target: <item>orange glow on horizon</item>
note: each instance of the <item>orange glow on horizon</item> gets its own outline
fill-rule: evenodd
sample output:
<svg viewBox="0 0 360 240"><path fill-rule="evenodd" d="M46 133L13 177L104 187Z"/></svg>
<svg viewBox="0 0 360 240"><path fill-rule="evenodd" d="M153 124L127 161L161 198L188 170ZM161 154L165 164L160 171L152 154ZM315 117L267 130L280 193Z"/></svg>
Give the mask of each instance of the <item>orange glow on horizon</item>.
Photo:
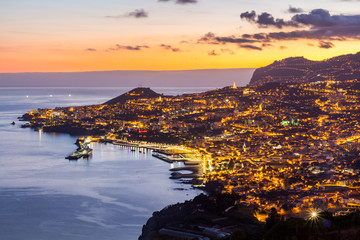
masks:
<svg viewBox="0 0 360 240"><path fill-rule="evenodd" d="M125 49L110 51L104 47L100 47L95 51L87 51L78 44L71 48L47 49L41 49L39 50L26 48L13 51L2 51L0 58L1 63L0 72L4 73L27 72L70 72L93 71L130 70L152 70L156 71L165 70L217 69L240 68L256 68L268 65L276 60L280 60L287 57L299 56L303 56L311 60L321 60L342 54L357 53L359 41L334 42L335 47L330 49L321 49L316 46L317 42L313 42L309 40L303 40L301 41L289 41L280 43L285 46L282 50L279 46L273 46L265 48L261 51L257 50L249 50L241 48L234 44L220 45L196 44L173 44L171 46L181 49L181 51L175 52L162 48L157 44L149 45L149 48L144 48L140 50L127 50ZM301 51L298 50L301 45Z"/></svg>

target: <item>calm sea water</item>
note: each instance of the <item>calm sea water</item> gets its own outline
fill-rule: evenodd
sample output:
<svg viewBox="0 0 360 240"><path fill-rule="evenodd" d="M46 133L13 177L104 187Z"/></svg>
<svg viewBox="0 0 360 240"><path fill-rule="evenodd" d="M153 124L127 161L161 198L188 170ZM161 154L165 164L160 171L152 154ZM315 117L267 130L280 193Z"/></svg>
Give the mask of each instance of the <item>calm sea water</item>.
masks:
<svg viewBox="0 0 360 240"><path fill-rule="evenodd" d="M141 232L142 226L154 211L159 210L166 206L192 198L200 193L188 185L169 179L170 174L169 169L174 166L152 157L150 153L132 152L128 149L108 144L93 144L93 157L89 160L67 161L64 157L76 149L75 142L77 138L66 134L57 134L41 133L28 129L21 129L17 117L30 110L38 108L97 104L104 102L131 89L128 88L0 88L0 239L26 239L49 240L63 239L90 240L137 239ZM210 88L194 88L176 89L154 88L157 92L174 95L193 92L200 92ZM13 120L16 125L10 125Z"/></svg>

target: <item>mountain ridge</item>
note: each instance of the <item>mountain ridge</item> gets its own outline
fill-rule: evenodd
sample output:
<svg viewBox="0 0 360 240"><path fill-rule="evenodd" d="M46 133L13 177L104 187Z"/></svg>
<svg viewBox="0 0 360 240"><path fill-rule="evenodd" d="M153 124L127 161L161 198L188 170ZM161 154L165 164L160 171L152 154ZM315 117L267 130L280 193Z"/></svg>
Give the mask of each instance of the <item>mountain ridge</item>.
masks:
<svg viewBox="0 0 360 240"><path fill-rule="evenodd" d="M307 83L319 81L334 80L340 81L360 78L360 52L356 52L358 53L342 55L319 61L310 60L300 56L298 57L291 57L276 61L269 65L255 70L248 86L257 86L272 82L288 82Z"/></svg>

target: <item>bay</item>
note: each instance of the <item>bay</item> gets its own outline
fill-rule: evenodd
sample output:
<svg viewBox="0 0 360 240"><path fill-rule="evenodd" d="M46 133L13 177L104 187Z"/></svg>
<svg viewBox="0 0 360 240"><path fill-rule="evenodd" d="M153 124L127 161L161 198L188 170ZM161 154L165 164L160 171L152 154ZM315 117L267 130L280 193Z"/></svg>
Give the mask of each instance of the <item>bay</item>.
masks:
<svg viewBox="0 0 360 240"><path fill-rule="evenodd" d="M170 174L169 169L179 165L174 166L152 157L150 152L132 152L128 148L107 144L93 143L93 157L88 160L68 161L63 158L75 150L76 137L65 134L57 134L36 132L30 129L22 129L16 118L26 112L38 108L53 108L59 106L73 106L99 104L132 89L128 88L0 88L0 227L1 239L77 239L137 239L141 232L142 226L154 211L160 210L165 206L192 198L201 192L181 182L169 179ZM210 88L153 88L157 92L172 95L204 91ZM16 125L10 125L13 120Z"/></svg>

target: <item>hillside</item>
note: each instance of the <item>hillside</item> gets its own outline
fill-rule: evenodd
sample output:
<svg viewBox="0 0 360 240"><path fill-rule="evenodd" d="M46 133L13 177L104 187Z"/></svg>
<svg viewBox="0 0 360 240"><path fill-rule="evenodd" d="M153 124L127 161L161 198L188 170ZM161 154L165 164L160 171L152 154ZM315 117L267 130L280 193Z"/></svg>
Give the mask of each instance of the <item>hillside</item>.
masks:
<svg viewBox="0 0 360 240"><path fill-rule="evenodd" d="M360 78L360 52L354 54L343 55L320 61L312 61L302 57L292 57L277 61L267 66L255 70L253 75L249 84L251 86L256 86L271 82L291 82L304 83L328 80L333 80L340 81L356 79Z"/></svg>
<svg viewBox="0 0 360 240"><path fill-rule="evenodd" d="M139 87L132 90L123 94L108 101L104 103L110 105L120 103L124 103L128 100L144 99L155 98L162 96L149 88L143 88Z"/></svg>

